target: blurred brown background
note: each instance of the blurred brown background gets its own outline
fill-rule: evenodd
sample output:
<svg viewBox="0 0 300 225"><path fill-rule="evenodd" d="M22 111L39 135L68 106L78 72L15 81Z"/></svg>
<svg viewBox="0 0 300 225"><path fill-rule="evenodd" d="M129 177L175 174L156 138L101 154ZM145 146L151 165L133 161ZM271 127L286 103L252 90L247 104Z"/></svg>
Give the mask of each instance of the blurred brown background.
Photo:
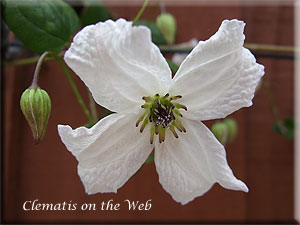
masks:
<svg viewBox="0 0 300 225"><path fill-rule="evenodd" d="M293 191L293 141L278 135L271 130L274 119L266 92L263 87L258 90L252 107L242 109L232 115L238 122L239 130L236 142L226 147L228 162L237 177L245 182L250 190L248 194L224 189L217 184L207 193L184 206L175 202L168 193L164 191L158 181L158 177L153 163L146 165L121 188L117 194L103 194L87 195L77 174L77 161L65 148L57 133L57 124L69 124L75 128L87 122L83 113L62 71L57 62L52 61L44 64L39 83L42 88L47 90L52 100L52 112L45 138L39 145L34 145L31 132L19 107L19 99L22 93L30 84L35 65L4 68L4 121L2 121L4 128L3 177L3 220L7 223L70 222L74 223L135 222L178 222L183 223L194 222L229 223L264 222L268 223L281 222L288 223L293 221L293 206L294 200ZM201 40L205 40L215 33L223 20L237 18L246 22L245 34L247 43L286 45L294 45L294 14L293 7L288 5L244 5L240 3L210 6L203 4L173 6L166 3L166 9L176 17L178 29L178 43L190 40L195 37ZM265 66L265 78L269 83L282 117L292 117L294 108L293 84L294 76L293 60L283 59L258 58L258 62ZM121 211L26 211L22 210L23 202L36 199L41 203L61 203L65 201L79 204L86 203L94 203L99 204L110 199L121 204ZM117 16L132 20L141 6L109 6ZM144 201L151 199L152 207L150 211L128 211L124 199ZM82 94L88 103L87 90L81 81L74 75L75 80ZM141 18L147 18L150 12L149 7ZM211 121L205 124L211 125Z"/></svg>

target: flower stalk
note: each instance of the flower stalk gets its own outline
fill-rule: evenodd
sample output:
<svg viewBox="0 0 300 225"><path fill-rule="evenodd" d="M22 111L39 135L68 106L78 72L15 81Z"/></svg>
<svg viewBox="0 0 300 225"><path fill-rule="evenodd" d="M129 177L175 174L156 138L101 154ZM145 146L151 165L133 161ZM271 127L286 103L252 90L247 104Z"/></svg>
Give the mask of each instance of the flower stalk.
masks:
<svg viewBox="0 0 300 225"><path fill-rule="evenodd" d="M31 86L30 87L30 88L37 89L39 87L38 84L39 75L41 68L43 62L47 56L50 52L47 51L45 52L39 57L37 65L35 69L34 75Z"/></svg>

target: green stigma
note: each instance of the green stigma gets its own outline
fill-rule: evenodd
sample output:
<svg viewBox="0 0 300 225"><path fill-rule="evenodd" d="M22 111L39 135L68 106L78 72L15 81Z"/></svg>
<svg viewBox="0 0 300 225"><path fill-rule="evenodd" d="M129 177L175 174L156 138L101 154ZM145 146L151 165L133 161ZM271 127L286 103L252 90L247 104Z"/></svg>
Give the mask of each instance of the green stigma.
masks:
<svg viewBox="0 0 300 225"><path fill-rule="evenodd" d="M180 132L187 132L183 126L180 121L180 117L183 117L181 113L180 114L180 109L187 110L187 107L179 103L173 102L183 97L179 95L177 96L170 96L168 93L162 97L158 93L153 97L148 96L141 98L146 102L140 107L145 109L144 113L139 118L136 123L137 128L142 121L142 124L140 128L140 132L144 132L143 131L150 122L150 143L153 144L154 136L157 135L159 136L159 142L162 143L165 139L166 129L169 129L176 138L178 138L178 134L176 132L177 129Z"/></svg>

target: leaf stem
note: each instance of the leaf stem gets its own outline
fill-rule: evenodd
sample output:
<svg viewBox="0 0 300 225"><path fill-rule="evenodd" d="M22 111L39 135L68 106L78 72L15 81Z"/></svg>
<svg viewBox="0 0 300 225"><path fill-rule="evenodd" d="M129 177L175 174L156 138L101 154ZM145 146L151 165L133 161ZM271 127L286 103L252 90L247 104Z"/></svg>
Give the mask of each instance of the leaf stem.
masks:
<svg viewBox="0 0 300 225"><path fill-rule="evenodd" d="M33 78L32 83L30 87L30 88L37 89L39 87L38 84L39 75L41 68L42 64L44 60L50 52L46 51L39 57L38 62L36 66Z"/></svg>
<svg viewBox="0 0 300 225"><path fill-rule="evenodd" d="M67 78L68 82L69 82L74 93L85 115L89 121L89 122L94 124L95 122L91 115L82 98L77 88L77 87L70 74L67 67L64 62L58 55L53 53L53 54L55 58L61 66Z"/></svg>
<svg viewBox="0 0 300 225"><path fill-rule="evenodd" d="M142 7L136 16L132 23L132 26L134 26L137 22L143 13L145 9L149 2L149 0L145 0Z"/></svg>

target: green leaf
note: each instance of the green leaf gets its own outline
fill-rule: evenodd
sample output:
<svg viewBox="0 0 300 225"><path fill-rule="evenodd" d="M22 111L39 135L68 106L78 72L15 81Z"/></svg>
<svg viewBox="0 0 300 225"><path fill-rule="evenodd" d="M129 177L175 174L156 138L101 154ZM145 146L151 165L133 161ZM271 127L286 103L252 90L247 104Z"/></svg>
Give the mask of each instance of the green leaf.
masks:
<svg viewBox="0 0 300 225"><path fill-rule="evenodd" d="M97 0L89 0L84 2L87 7L84 11L81 16L82 25L85 26L92 24L96 24L98 22L102 21L102 22L107 20L109 19L113 19L113 15L112 14L107 8L102 5L101 1Z"/></svg>
<svg viewBox="0 0 300 225"><path fill-rule="evenodd" d="M142 25L146 26L151 30L151 34L152 42L156 44L157 45L166 45L167 43L163 35L158 28L156 24L156 23L149 21L139 21L135 24L138 25Z"/></svg>
<svg viewBox="0 0 300 225"><path fill-rule="evenodd" d="M175 64L175 63L168 59L166 59L169 66L173 74L175 74L179 68L179 66Z"/></svg>
<svg viewBox="0 0 300 225"><path fill-rule="evenodd" d="M4 11L3 15L5 21L8 26L21 41L29 48L33 51L40 54L46 51L52 51L58 53L63 46L69 41L71 37L76 31L79 25L79 21L76 13L70 6L61 0L18 0L6 0L4 3Z"/></svg>

